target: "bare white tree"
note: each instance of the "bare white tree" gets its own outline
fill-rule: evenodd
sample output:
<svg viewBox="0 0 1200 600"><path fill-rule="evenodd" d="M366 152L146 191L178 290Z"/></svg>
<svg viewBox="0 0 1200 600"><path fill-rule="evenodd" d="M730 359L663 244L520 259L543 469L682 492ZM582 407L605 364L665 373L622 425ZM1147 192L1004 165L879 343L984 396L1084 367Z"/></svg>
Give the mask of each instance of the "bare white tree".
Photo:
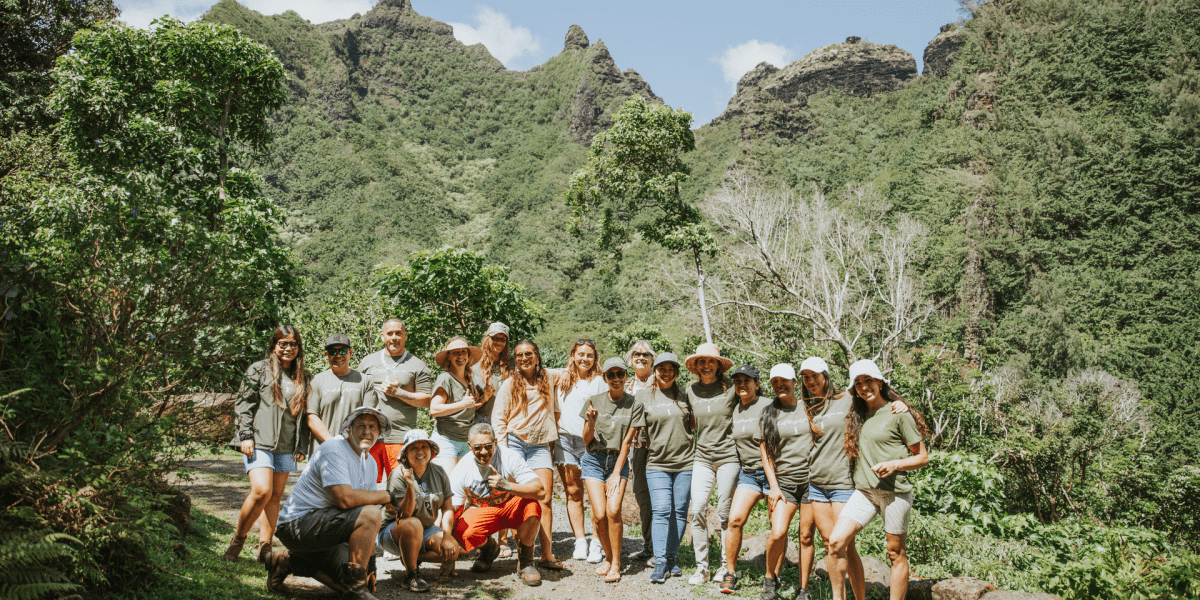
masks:
<svg viewBox="0 0 1200 600"><path fill-rule="evenodd" d="M704 204L710 218L735 241L723 266L712 270L713 308L722 313L720 333L726 345L749 350L763 346L761 317L794 319L811 327L815 341L837 344L850 362L857 360L868 336L872 339L873 358L885 363L899 345L920 340L922 327L936 308L925 292L914 267L928 234L926 227L904 215L891 224L886 217L889 206L870 186L849 187L841 203L854 209L832 207L818 188L806 198L784 187L768 187L748 170L732 170L724 183Z"/></svg>

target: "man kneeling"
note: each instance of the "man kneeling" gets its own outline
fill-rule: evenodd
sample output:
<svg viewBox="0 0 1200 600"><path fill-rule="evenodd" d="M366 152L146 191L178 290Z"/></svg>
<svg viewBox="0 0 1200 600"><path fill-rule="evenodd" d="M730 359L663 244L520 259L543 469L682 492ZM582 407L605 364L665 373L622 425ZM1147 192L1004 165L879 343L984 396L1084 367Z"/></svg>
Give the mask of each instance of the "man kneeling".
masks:
<svg viewBox="0 0 1200 600"><path fill-rule="evenodd" d="M377 467L369 451L379 438L390 431L390 422L379 410L369 407L358 407L343 420L341 434L321 444L280 512L276 535L287 550L274 552L267 564L269 590L287 594L284 582L289 573L312 577L349 598L376 600L368 590L368 574L374 575L373 565L375 538L382 520L381 511L375 506L394 502L394 497L389 492L376 490Z"/></svg>
<svg viewBox="0 0 1200 600"><path fill-rule="evenodd" d="M456 511L448 522L449 528L464 553L480 546L479 557L471 570L477 572L488 571L499 553L499 544L490 535L505 529L515 529L518 543L519 573L524 583L531 586L541 585L541 577L533 562L533 545L538 533L541 514L539 499L544 491L540 480L516 452L497 445L494 431L490 424L480 423L470 427L468 441L474 460L461 460L450 474L452 501Z"/></svg>
<svg viewBox="0 0 1200 600"><path fill-rule="evenodd" d="M407 571L402 583L403 587L414 592L428 592L429 586L420 575L419 565L422 561L443 563L443 573L452 571L460 550L459 543L443 531L454 531L452 522L454 510L451 498L449 477L440 466L431 462L441 449L423 430L414 429L407 432L398 458L400 466L393 470L388 480L388 491L397 499L396 520L379 533L377 540L379 546L390 553L401 556Z"/></svg>

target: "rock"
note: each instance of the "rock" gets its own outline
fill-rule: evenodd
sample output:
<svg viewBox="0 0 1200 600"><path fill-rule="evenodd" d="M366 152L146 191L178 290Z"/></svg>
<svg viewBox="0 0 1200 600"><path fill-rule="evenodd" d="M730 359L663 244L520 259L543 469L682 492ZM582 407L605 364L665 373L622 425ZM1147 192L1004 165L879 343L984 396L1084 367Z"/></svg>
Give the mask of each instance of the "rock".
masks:
<svg viewBox="0 0 1200 600"><path fill-rule="evenodd" d="M757 88L762 81L778 72L778 68L764 61L759 63L756 67L742 76L737 85L737 94L744 94L752 88Z"/></svg>
<svg viewBox="0 0 1200 600"><path fill-rule="evenodd" d="M569 29L565 37L564 51L575 49L586 49L590 44L589 40L586 34L580 26L576 24L572 24Z"/></svg>
<svg viewBox="0 0 1200 600"><path fill-rule="evenodd" d="M856 44L860 42L861 38L857 36L849 36L848 38L847 36L845 43L848 44Z"/></svg>
<svg viewBox="0 0 1200 600"><path fill-rule="evenodd" d="M623 73L627 90L630 96L639 95L648 100L661 102L661 98L655 95L648 84L639 73L632 69L626 69Z"/></svg>
<svg viewBox="0 0 1200 600"><path fill-rule="evenodd" d="M743 550L740 558L749 562L759 568L765 568L766 560L766 550L769 537L769 530L758 535L744 539L742 546ZM784 566L796 566L799 562L799 549L794 539L789 538L784 558Z"/></svg>
<svg viewBox="0 0 1200 600"><path fill-rule="evenodd" d="M169 521L176 529L179 535L184 536L189 535L190 527L192 500L187 494L175 488L171 488L164 492L164 499L166 504L163 510Z"/></svg>
<svg viewBox="0 0 1200 600"><path fill-rule="evenodd" d="M1019 591L1005 590L998 590L985 593L981 600L1062 600L1060 596L1046 593L1032 593Z"/></svg>
<svg viewBox="0 0 1200 600"><path fill-rule="evenodd" d="M944 579L935 579L917 580L909 582L906 600L978 600L996 588L986 581L974 578L946 578Z"/></svg>
<svg viewBox="0 0 1200 600"><path fill-rule="evenodd" d="M946 76L963 42L959 27L952 23L942 27L940 32L927 46L923 55L924 67L921 75L938 78Z"/></svg>
<svg viewBox="0 0 1200 600"><path fill-rule="evenodd" d="M635 72L622 73L617 67L604 42L599 40L587 49L587 70L580 77L576 92L571 104L567 133L570 138L580 144L588 145L597 132L607 128L612 125L612 115L605 109L614 110L621 105L612 102L618 95L633 95L635 89L645 92L646 100L662 101L650 91L649 85Z"/></svg>
<svg viewBox="0 0 1200 600"><path fill-rule="evenodd" d="M379 0L376 5L378 7L394 7L403 10L412 11L412 8L410 0Z"/></svg>
<svg viewBox="0 0 1200 600"><path fill-rule="evenodd" d="M890 589L890 579L891 567L885 562L870 556L861 556L861 561L863 565L864 575L868 588L876 587L880 587L885 590ZM826 559L822 558L821 560L817 561L814 570L815 575L825 579L829 579L829 575L826 566Z"/></svg>

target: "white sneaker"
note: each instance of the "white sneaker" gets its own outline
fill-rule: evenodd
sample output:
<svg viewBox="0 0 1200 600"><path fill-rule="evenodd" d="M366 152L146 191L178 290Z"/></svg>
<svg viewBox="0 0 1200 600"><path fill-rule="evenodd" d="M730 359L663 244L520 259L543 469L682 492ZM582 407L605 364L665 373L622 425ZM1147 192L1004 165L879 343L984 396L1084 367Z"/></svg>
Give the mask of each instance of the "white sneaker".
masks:
<svg viewBox="0 0 1200 600"><path fill-rule="evenodd" d="M728 572L726 567L723 564L714 575L712 580L717 581L723 581L724 577Z"/></svg>
<svg viewBox="0 0 1200 600"><path fill-rule="evenodd" d="M573 556L573 560L586 560L588 557L588 542L586 538L580 538L575 540L575 546Z"/></svg>
<svg viewBox="0 0 1200 600"><path fill-rule="evenodd" d="M591 539L587 560L590 563L601 563L605 558L602 545L596 537Z"/></svg>
<svg viewBox="0 0 1200 600"><path fill-rule="evenodd" d="M710 572L706 569L699 568L689 577L688 582L691 585L699 585L709 581L710 579Z"/></svg>

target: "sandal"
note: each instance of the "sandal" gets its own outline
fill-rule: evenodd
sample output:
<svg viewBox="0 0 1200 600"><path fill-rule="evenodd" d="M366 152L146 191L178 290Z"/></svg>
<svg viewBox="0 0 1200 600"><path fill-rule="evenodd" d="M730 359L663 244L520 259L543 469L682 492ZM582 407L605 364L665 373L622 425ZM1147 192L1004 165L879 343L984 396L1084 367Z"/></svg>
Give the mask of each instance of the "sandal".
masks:
<svg viewBox="0 0 1200 600"><path fill-rule="evenodd" d="M223 556L224 560L231 562L237 562L246 540L246 536L235 536L232 539L228 547Z"/></svg>
<svg viewBox="0 0 1200 600"><path fill-rule="evenodd" d="M538 562L538 567L547 569L555 571L560 571L564 570L564 566L562 562L557 560L551 560L543 559Z"/></svg>

